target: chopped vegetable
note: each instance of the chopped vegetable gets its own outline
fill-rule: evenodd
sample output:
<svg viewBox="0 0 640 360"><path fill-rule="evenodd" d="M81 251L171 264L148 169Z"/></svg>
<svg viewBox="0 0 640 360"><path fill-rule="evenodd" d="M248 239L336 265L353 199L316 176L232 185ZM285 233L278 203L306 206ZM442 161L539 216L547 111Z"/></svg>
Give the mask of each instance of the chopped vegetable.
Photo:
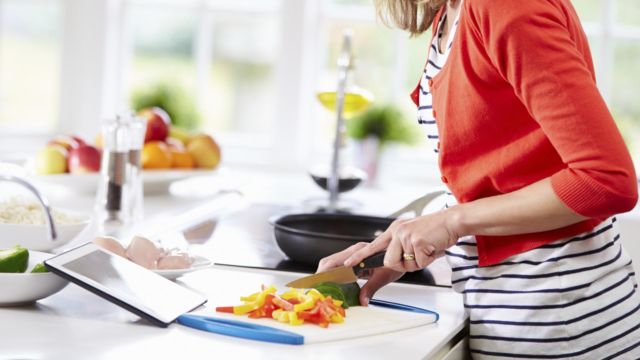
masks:
<svg viewBox="0 0 640 360"><path fill-rule="evenodd" d="M50 271L45 267L46 266L42 263L37 263L31 271L31 273L45 273Z"/></svg>
<svg viewBox="0 0 640 360"><path fill-rule="evenodd" d="M27 270L29 258L29 253L27 249L18 245L10 249L0 250L0 273L23 273Z"/></svg>
<svg viewBox="0 0 640 360"><path fill-rule="evenodd" d="M330 296L335 299L342 301L342 307L346 309L352 306L360 306L359 296L360 292L360 287L357 282L346 284L340 284L328 282L324 283L321 283L313 287L325 296Z"/></svg>
<svg viewBox="0 0 640 360"><path fill-rule="evenodd" d="M292 325L301 325L306 322L319 325L324 328L328 327L330 323L343 323L346 316L342 300L336 300L330 296L326 296L320 291L316 289L304 290L291 288L278 296L273 286L267 288L263 287L263 291L240 298L243 304L236 306L217 307L215 311L240 315L246 315L250 318L272 318L280 322Z"/></svg>

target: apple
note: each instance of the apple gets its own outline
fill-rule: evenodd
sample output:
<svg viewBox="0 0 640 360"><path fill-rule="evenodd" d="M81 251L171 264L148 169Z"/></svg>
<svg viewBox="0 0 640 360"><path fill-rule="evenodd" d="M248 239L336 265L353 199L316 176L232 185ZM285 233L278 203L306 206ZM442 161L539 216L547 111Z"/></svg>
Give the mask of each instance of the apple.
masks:
<svg viewBox="0 0 640 360"><path fill-rule="evenodd" d="M70 135L63 135L61 136L57 136L48 143L48 145L57 145L62 147L69 151L74 148L84 145L87 145L85 141L79 137Z"/></svg>
<svg viewBox="0 0 640 360"><path fill-rule="evenodd" d="M69 152L68 161L68 168L70 173L77 174L96 172L100 170L101 160L101 152L96 147L89 145L84 145L73 149Z"/></svg>
<svg viewBox="0 0 640 360"><path fill-rule="evenodd" d="M47 146L38 152L35 158L35 172L39 175L48 175L65 173L67 169L66 149L60 146Z"/></svg>
<svg viewBox="0 0 640 360"><path fill-rule="evenodd" d="M168 136L177 140L181 142L182 142L182 144L186 146L191 138L191 134L186 130L178 127L172 126L169 131L169 135Z"/></svg>
<svg viewBox="0 0 640 360"><path fill-rule="evenodd" d="M187 152L194 158L196 166L199 168L213 169L219 165L221 158L220 148L213 138L210 136L205 134L201 134L193 137L189 142L187 146Z"/></svg>
<svg viewBox="0 0 640 360"><path fill-rule="evenodd" d="M152 108L146 108L139 111L138 115L146 121L145 143L152 141L165 141L169 133L169 129L171 124L171 120L168 114L162 109L158 107L154 107Z"/></svg>

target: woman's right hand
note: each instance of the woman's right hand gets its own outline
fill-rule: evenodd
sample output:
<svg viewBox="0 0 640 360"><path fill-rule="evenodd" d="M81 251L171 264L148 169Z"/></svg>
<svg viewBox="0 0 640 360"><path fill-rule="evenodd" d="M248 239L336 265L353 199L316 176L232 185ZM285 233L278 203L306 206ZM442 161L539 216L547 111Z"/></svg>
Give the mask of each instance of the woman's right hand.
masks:
<svg viewBox="0 0 640 360"><path fill-rule="evenodd" d="M360 295L360 302L362 306L367 306L372 296L382 287L400 278L405 273L392 270L384 267L368 270L366 278L368 282L361 288ZM369 244L370 243L362 242L354 245L342 251L324 258L320 262L317 271L318 272L326 271L336 267L343 266L345 261L353 254Z"/></svg>

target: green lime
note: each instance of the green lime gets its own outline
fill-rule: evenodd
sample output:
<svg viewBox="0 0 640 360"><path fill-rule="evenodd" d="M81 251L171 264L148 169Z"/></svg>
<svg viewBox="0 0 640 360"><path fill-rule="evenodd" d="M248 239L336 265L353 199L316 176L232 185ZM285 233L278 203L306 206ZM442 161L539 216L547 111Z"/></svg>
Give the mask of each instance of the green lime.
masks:
<svg viewBox="0 0 640 360"><path fill-rule="evenodd" d="M31 271L31 273L46 273L50 271L45 267L45 266L43 263L37 263Z"/></svg>
<svg viewBox="0 0 640 360"><path fill-rule="evenodd" d="M29 253L27 249L18 245L12 248L4 250L0 250L0 273L24 273L28 266L29 257Z"/></svg>

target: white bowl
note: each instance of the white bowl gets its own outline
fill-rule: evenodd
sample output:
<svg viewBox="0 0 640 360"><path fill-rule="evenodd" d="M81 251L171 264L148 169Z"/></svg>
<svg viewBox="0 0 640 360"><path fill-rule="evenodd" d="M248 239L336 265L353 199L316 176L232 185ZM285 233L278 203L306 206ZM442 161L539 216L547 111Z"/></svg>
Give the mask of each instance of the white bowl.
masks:
<svg viewBox="0 0 640 360"><path fill-rule="evenodd" d="M26 304L52 295L63 289L68 283L68 281L52 273L30 273L31 269L38 263L39 263L55 255L42 252L34 251L29 251L29 265L26 273L0 273L0 306L12 306Z"/></svg>
<svg viewBox="0 0 640 360"><path fill-rule="evenodd" d="M44 224L40 225L26 224L12 224L0 223L0 249L8 248L19 245L30 250L47 251L57 248L70 242L76 238L90 223L89 218L70 211L58 209L58 211L67 213L78 218L79 222L77 224L63 225L56 224L57 238L53 241L50 240L48 225Z"/></svg>
<svg viewBox="0 0 640 360"><path fill-rule="evenodd" d="M216 174L217 170L201 169L178 170L175 169L171 170L145 170L142 172L143 176L143 186L145 194L158 194L168 192L170 185L174 182L196 176L204 176ZM63 188L73 193L90 194L96 194L100 179L100 173L72 174L67 174L41 175L31 175L30 178L36 183Z"/></svg>

